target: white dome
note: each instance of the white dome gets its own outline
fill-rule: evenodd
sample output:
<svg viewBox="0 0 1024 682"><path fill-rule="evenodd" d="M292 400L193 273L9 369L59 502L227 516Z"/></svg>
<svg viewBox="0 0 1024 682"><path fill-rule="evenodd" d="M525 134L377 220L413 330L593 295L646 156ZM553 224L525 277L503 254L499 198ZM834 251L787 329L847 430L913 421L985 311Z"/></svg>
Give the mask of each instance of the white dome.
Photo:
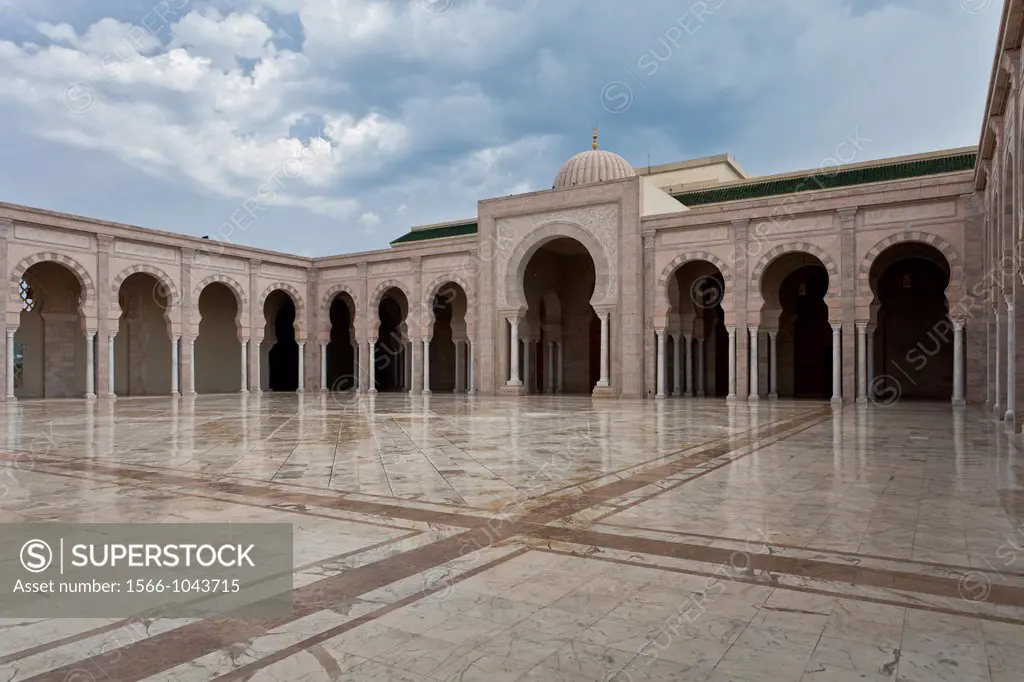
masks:
<svg viewBox="0 0 1024 682"><path fill-rule="evenodd" d="M618 155L608 151L594 149L577 154L564 163L556 177L553 188L562 188L633 177L635 173L631 165L624 159Z"/></svg>

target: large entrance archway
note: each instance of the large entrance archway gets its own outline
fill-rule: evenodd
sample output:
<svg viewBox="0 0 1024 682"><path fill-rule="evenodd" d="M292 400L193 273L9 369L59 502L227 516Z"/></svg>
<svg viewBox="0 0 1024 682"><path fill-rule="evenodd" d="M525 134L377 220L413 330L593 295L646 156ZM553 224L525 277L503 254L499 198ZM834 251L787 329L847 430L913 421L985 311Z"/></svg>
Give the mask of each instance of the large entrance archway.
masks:
<svg viewBox="0 0 1024 682"><path fill-rule="evenodd" d="M892 246L881 252L872 264L869 274L869 281L875 297L873 308L876 325L867 351L873 355L875 377L870 382L870 387L876 394L897 395L902 399L933 400L949 400L953 390L953 326L948 315L949 309L945 292L950 280L950 266L944 255L932 245L915 242L904 242Z"/></svg>
<svg viewBox="0 0 1024 682"><path fill-rule="evenodd" d="M823 262L815 256L804 252L791 252L780 256L767 265L761 279L762 295L765 301L759 333L767 333L769 342L766 362L759 362L769 380L769 393L782 397L828 399L833 395L833 351L832 332L825 298L829 288L828 272ZM773 333L776 346L774 356L778 366L771 368L771 345ZM773 388L770 384L774 373L776 384Z"/></svg>
<svg viewBox="0 0 1024 682"><path fill-rule="evenodd" d="M146 272L136 272L124 279L117 294L121 312L118 322L118 331L114 344L114 390L116 394L130 396L153 395L165 395L171 392L172 361L169 314L170 303L165 286L153 275Z"/></svg>
<svg viewBox="0 0 1024 682"><path fill-rule="evenodd" d="M349 293L339 293L332 300L329 311L330 325L330 339L327 346L326 369L327 389L333 391L346 391L356 387L356 367L358 352L355 340L354 320L355 314L355 304Z"/></svg>
<svg viewBox="0 0 1024 682"><path fill-rule="evenodd" d="M669 278L667 292L671 308L666 343L666 394L678 396L688 395L724 397L728 396L728 338L722 304L725 293L724 275L713 263L703 260L695 260L680 264Z"/></svg>
<svg viewBox="0 0 1024 682"><path fill-rule="evenodd" d="M33 265L25 271L19 288L22 306L18 328L14 336L14 374L13 379L14 395L19 398L41 398L76 397L85 394L87 357L86 339L81 308L83 289L73 271L56 262L44 261Z"/></svg>
<svg viewBox="0 0 1024 682"><path fill-rule="evenodd" d="M412 381L411 344L408 339L408 331L406 322L409 306L407 297L402 290L396 287L391 287L384 292L378 305L378 316L379 322L377 339L374 348L374 388L379 391L403 392L411 389Z"/></svg>
<svg viewBox="0 0 1024 682"><path fill-rule="evenodd" d="M520 327L519 374L528 393L592 393L600 377L601 328L599 319L590 303L596 280L594 260L583 244L569 237L559 237L547 242L532 255L524 271L523 287L527 303L527 314Z"/></svg>
<svg viewBox="0 0 1024 682"><path fill-rule="evenodd" d="M434 391L463 392L467 389L468 371L468 341L466 317L468 302L467 294L461 285L455 282L448 282L441 285L433 298L432 304L433 320L429 348L429 390Z"/></svg>
<svg viewBox="0 0 1024 682"><path fill-rule="evenodd" d="M274 391L296 391L299 385L299 348L297 343L295 330L296 310L295 302L288 293L280 289L276 289L267 296L264 305L265 327L264 338L261 344L261 364L269 370L261 373L262 389Z"/></svg>
<svg viewBox="0 0 1024 682"><path fill-rule="evenodd" d="M225 393L236 392L241 389L241 342L239 338L238 319L241 303L229 286L221 282L212 282L202 289L198 301L200 318L195 346L195 392L200 393Z"/></svg>

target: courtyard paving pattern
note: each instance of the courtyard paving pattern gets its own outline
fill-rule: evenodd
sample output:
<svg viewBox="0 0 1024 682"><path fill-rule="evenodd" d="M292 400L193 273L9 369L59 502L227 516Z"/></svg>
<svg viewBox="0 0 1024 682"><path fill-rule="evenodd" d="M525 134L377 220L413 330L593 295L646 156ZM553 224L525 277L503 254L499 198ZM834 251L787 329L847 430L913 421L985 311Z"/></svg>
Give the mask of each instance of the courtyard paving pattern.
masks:
<svg viewBox="0 0 1024 682"><path fill-rule="evenodd" d="M382 680L440 682L693 680L699 682L825 681L1006 682L1024 680L1024 464L1018 440L975 408L939 404L848 405L841 409L815 402L638 401L573 397L360 396L314 393L0 403L0 522L285 522L295 529L292 614L262 619L183 619L144 614L132 619L0 619L0 682L206 681L301 682Z"/></svg>

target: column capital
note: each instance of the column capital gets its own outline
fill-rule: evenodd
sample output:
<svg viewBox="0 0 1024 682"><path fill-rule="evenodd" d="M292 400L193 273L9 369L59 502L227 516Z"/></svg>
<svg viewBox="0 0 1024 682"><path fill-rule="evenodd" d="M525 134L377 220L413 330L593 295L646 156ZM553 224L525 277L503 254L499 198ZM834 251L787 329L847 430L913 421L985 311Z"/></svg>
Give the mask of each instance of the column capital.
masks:
<svg viewBox="0 0 1024 682"><path fill-rule="evenodd" d="M98 247L100 251L106 252L110 251L115 239L114 236L103 234L96 235Z"/></svg>
<svg viewBox="0 0 1024 682"><path fill-rule="evenodd" d="M181 335L179 334L175 334L171 337L174 342L178 342L181 338Z"/></svg>
<svg viewBox="0 0 1024 682"><path fill-rule="evenodd" d="M745 219L735 219L730 221L733 228L745 230L749 227L750 219L743 218Z"/></svg>
<svg viewBox="0 0 1024 682"><path fill-rule="evenodd" d="M98 332L94 329L87 329L84 333L86 337L90 339L90 340L94 338Z"/></svg>
<svg viewBox="0 0 1024 682"><path fill-rule="evenodd" d="M1000 61L1000 66L1010 77L1012 81L1017 82L1019 73L1020 63L1020 49L1013 49L1004 52Z"/></svg>
<svg viewBox="0 0 1024 682"><path fill-rule="evenodd" d="M193 264L195 257L195 249L186 247L182 247L180 251L181 255L181 259L183 264Z"/></svg>
<svg viewBox="0 0 1024 682"><path fill-rule="evenodd" d="M770 329L765 332L768 334L769 338L774 340L776 338L778 331L775 329Z"/></svg>
<svg viewBox="0 0 1024 682"><path fill-rule="evenodd" d="M865 335L869 323L867 322L856 322L855 324L858 332Z"/></svg>
<svg viewBox="0 0 1024 682"><path fill-rule="evenodd" d="M656 233L653 231L642 233L643 249L646 250L653 250L655 246L655 239Z"/></svg>
<svg viewBox="0 0 1024 682"><path fill-rule="evenodd" d="M666 330L664 327L662 328L656 328L655 331L656 335L660 336L658 337L662 337L666 334Z"/></svg>
<svg viewBox="0 0 1024 682"><path fill-rule="evenodd" d="M841 331L842 327L842 322L830 322L831 327L834 335L838 335Z"/></svg>
<svg viewBox="0 0 1024 682"><path fill-rule="evenodd" d="M0 219L0 240L6 238L10 232L13 232L13 220L5 217Z"/></svg>
<svg viewBox="0 0 1024 682"><path fill-rule="evenodd" d="M250 259L249 262L250 272L252 273L259 274L261 269L262 264L262 260L258 259Z"/></svg>
<svg viewBox="0 0 1024 682"><path fill-rule="evenodd" d="M737 325L733 324L727 324L725 325L724 325L726 330L728 334L732 335L736 331L737 327Z"/></svg>
<svg viewBox="0 0 1024 682"><path fill-rule="evenodd" d="M748 330L751 336L755 336L759 333L759 329L758 325L748 325Z"/></svg>
<svg viewBox="0 0 1024 682"><path fill-rule="evenodd" d="M952 320L951 321L955 331L962 331L964 328L966 323L966 319L961 318L957 318Z"/></svg>
<svg viewBox="0 0 1024 682"><path fill-rule="evenodd" d="M856 215L858 211L858 207L850 207L846 208L842 208L835 210L843 226L849 228L854 226Z"/></svg>

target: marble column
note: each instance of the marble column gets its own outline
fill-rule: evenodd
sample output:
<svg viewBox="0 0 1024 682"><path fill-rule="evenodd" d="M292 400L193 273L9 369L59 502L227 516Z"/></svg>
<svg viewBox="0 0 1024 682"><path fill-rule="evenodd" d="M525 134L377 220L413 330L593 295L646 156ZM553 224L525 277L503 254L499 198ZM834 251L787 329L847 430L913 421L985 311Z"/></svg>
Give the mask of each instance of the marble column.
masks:
<svg viewBox="0 0 1024 682"><path fill-rule="evenodd" d="M85 397L88 399L96 399L95 386L95 366L94 347L96 331L89 331L85 333L86 341L86 390ZM177 395L176 376L172 369L172 395ZM174 352L174 365L177 365L176 354L176 349L174 349L174 341L172 337L172 352Z"/></svg>
<svg viewBox="0 0 1024 682"><path fill-rule="evenodd" d="M750 387L748 399L754 401L759 400L759 352L758 347L759 331L757 326L750 326L749 331L750 346L749 349L749 387Z"/></svg>
<svg viewBox="0 0 1024 682"><path fill-rule="evenodd" d="M108 397L116 397L115 382L115 334L108 334L107 340L108 382Z"/></svg>
<svg viewBox="0 0 1024 682"><path fill-rule="evenodd" d="M518 318L510 317L506 319L510 328L509 332L510 336L509 354L510 360L510 373L507 385L511 387L518 387L523 385L519 375L519 322Z"/></svg>
<svg viewBox="0 0 1024 682"><path fill-rule="evenodd" d="M463 370L465 358L465 342L462 340L454 340L455 352L455 364L453 393L463 393Z"/></svg>
<svg viewBox="0 0 1024 682"><path fill-rule="evenodd" d="M180 396L179 383L180 362L179 359L179 344L180 336L176 335L171 337L171 396ZM91 383L91 351L88 355L89 367L88 371L90 375L88 381ZM91 350L91 340L88 344ZM243 344L243 353L245 348Z"/></svg>
<svg viewBox="0 0 1024 682"><path fill-rule="evenodd" d="M5 393L6 399L11 401L15 400L14 387L14 337L17 330L13 328L7 328L6 333L5 361L6 373L6 384Z"/></svg>
<svg viewBox="0 0 1024 682"><path fill-rule="evenodd" d="M554 394L555 390L555 380L554 382L555 372L554 364L555 358L555 343L552 341L546 341L545 371L546 385L545 392L548 394Z"/></svg>
<svg viewBox="0 0 1024 682"><path fill-rule="evenodd" d="M777 351L777 330L768 331L769 349L769 360L770 364L769 373L769 400L776 400L778 396Z"/></svg>
<svg viewBox="0 0 1024 682"><path fill-rule="evenodd" d="M430 388L430 339L422 339L423 353L423 386L422 393L429 396L432 392Z"/></svg>
<svg viewBox="0 0 1024 682"><path fill-rule="evenodd" d="M322 392L328 390L327 379L327 350L328 342L319 342L320 352L320 389Z"/></svg>
<svg viewBox="0 0 1024 682"><path fill-rule="evenodd" d="M701 336L696 339L697 344L696 394L699 397L705 397L705 365L704 348L705 340Z"/></svg>
<svg viewBox="0 0 1024 682"><path fill-rule="evenodd" d="M1000 326L1001 317L997 303L994 310L994 315L996 331L995 336L995 361L994 396L993 412L997 417L1001 419L1003 414L1001 377L1004 375L1001 371L1003 354L1002 349L1002 330Z"/></svg>
<svg viewBox="0 0 1024 682"><path fill-rule="evenodd" d="M736 327L729 324L726 328L728 339L728 391L727 400L736 400L736 380L737 376L736 369Z"/></svg>
<svg viewBox="0 0 1024 682"><path fill-rule="evenodd" d="M297 341L298 349L298 379L296 393L302 393L305 391L304 386L304 367L305 369L304 357L305 341Z"/></svg>
<svg viewBox="0 0 1024 682"><path fill-rule="evenodd" d="M262 361L261 354L261 349L262 339L257 338L250 344L251 348L250 352L252 364L251 392L257 394L262 393L261 376L261 365Z"/></svg>
<svg viewBox="0 0 1024 682"><path fill-rule="evenodd" d="M683 373L684 364L681 359L682 349L681 335L677 333L672 335L674 348L673 385L673 395L678 397L684 395L683 384Z"/></svg>
<svg viewBox="0 0 1024 682"><path fill-rule="evenodd" d="M1015 392L1016 364L1015 331L1016 323L1014 302L1010 296L1005 296L1007 321L1006 326L1007 333L1005 354L1006 358L1006 409L1003 419L1013 425L1015 424Z"/></svg>
<svg viewBox="0 0 1024 682"><path fill-rule="evenodd" d="M832 365L832 380L833 394L830 402L842 404L842 369L841 365L842 359L842 323L831 323L832 331L833 358Z"/></svg>
<svg viewBox="0 0 1024 682"><path fill-rule="evenodd" d="M866 349L867 359L866 364L867 368L866 391L865 395L868 400L872 400L874 391L873 388L875 376L874 371L874 359L875 355L873 337L874 339L874 329L869 327L866 339Z"/></svg>
<svg viewBox="0 0 1024 682"><path fill-rule="evenodd" d="M240 354L240 385L240 393L248 393L248 356L249 338L244 338L240 340L241 351Z"/></svg>
<svg viewBox="0 0 1024 682"><path fill-rule="evenodd" d="M527 393L531 393L536 392L537 388L536 383L536 371L534 366L536 350L536 341L530 337L523 339L523 374L522 381Z"/></svg>
<svg viewBox="0 0 1024 682"><path fill-rule="evenodd" d="M557 341L557 363L556 384L556 393L561 394L563 390L564 370L564 345L562 341Z"/></svg>
<svg viewBox="0 0 1024 682"><path fill-rule="evenodd" d="M188 366L189 370L188 377L188 385L186 388L186 395L196 395L195 369L196 365L195 358L195 337L188 339L189 353L189 361ZM113 373L111 373L111 379L113 379Z"/></svg>
<svg viewBox="0 0 1024 682"><path fill-rule="evenodd" d="M692 337L689 335L683 335L683 346L684 380L685 384L683 393L687 396L693 395L694 388L693 383Z"/></svg>
<svg viewBox="0 0 1024 682"><path fill-rule="evenodd" d="M665 330L656 330L657 338L657 387L656 398L660 399L665 398L666 380L665 343Z"/></svg>
<svg viewBox="0 0 1024 682"><path fill-rule="evenodd" d="M475 383L475 348L471 339L467 338L466 343L466 352L468 356L467 392L470 395L476 394Z"/></svg>
<svg viewBox="0 0 1024 682"><path fill-rule="evenodd" d="M867 323L856 323L857 335L857 346L858 350L857 371L857 393L856 402L867 402L867 388L868 384L867 373Z"/></svg>
<svg viewBox="0 0 1024 682"><path fill-rule="evenodd" d="M371 394L377 394L376 383L376 366L375 341L371 340L367 341L368 353L368 371L367 392Z"/></svg>
<svg viewBox="0 0 1024 682"><path fill-rule="evenodd" d="M609 342L609 313L605 312L600 315L601 332L600 343L601 348L600 365L600 378L597 384L598 387L607 387L610 385L609 376L609 357L610 353Z"/></svg>
<svg viewBox="0 0 1024 682"><path fill-rule="evenodd" d="M964 321L960 320L953 320L954 333L953 354L953 386L952 405L962 405L966 404L964 392Z"/></svg>

